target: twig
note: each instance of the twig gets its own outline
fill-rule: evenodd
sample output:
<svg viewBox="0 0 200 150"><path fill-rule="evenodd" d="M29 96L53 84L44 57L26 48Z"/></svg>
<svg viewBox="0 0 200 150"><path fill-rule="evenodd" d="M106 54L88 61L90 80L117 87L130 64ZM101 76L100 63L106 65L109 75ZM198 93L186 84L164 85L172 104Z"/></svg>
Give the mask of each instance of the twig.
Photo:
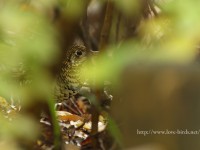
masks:
<svg viewBox="0 0 200 150"><path fill-rule="evenodd" d="M107 5L105 15L103 26L101 32L100 38L100 42L99 47L100 51L104 50L104 49L108 43L109 36L112 22L112 15L114 6L113 5L112 0L107 0Z"/></svg>
<svg viewBox="0 0 200 150"><path fill-rule="evenodd" d="M55 104L55 100L54 102L53 98L49 98L49 99L48 103L51 116L51 122L53 125L54 142L54 144L55 148L53 149L57 150L61 149L62 142L61 138L60 127L58 123L56 113L54 109Z"/></svg>
<svg viewBox="0 0 200 150"><path fill-rule="evenodd" d="M91 49L91 45L89 33L89 28L87 20L87 16L84 16L82 22L81 21L81 26L82 34L84 42L86 45L85 46L90 49Z"/></svg>
<svg viewBox="0 0 200 150"><path fill-rule="evenodd" d="M83 114L77 105L76 102L73 101L71 97L70 99L69 99L76 109L81 116Z"/></svg>
<svg viewBox="0 0 200 150"><path fill-rule="evenodd" d="M101 97L102 89L97 87L95 80L95 76L94 74L94 78L93 85L94 85L92 91L95 95L95 99L94 97L95 102L93 103L91 108L92 120L92 124L91 135L93 148L96 149L98 145L98 139L97 135L98 131L99 113L99 108L98 104L101 104L102 99ZM107 0L107 4L106 9L104 20L101 32L100 38L99 49L101 53L105 48L107 46L110 32L112 21L113 5L112 0Z"/></svg>
<svg viewBox="0 0 200 150"><path fill-rule="evenodd" d="M92 120L91 118L92 123L91 134L90 132L92 141L93 148L97 148L98 141L97 137L98 129L99 113L97 104L94 103L97 102L100 100L99 93L97 89L94 90L95 96L94 101L95 101L92 105L91 110L92 116Z"/></svg>
<svg viewBox="0 0 200 150"><path fill-rule="evenodd" d="M89 32L89 28L87 14L87 9L89 4L91 0L87 0L85 5L84 14L81 21L80 27L82 32L82 36L83 40L86 45L85 46L90 49L91 49L91 44Z"/></svg>

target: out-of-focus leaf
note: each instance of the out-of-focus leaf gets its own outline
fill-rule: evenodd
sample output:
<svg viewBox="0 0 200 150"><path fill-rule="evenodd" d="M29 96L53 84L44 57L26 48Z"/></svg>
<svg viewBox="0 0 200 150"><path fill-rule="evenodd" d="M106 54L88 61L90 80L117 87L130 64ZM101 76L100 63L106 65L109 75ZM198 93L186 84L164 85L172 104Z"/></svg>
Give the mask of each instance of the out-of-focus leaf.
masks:
<svg viewBox="0 0 200 150"><path fill-rule="evenodd" d="M136 0L115 0L116 5L122 10L125 14L130 15L136 14L140 9L140 1Z"/></svg>
<svg viewBox="0 0 200 150"><path fill-rule="evenodd" d="M127 65L131 62L136 64L145 63L149 64L149 63L153 64L168 63L174 63L185 64L189 63L193 60L194 60L195 51L192 43L186 39L178 38L175 40L171 39L166 43L162 45L163 44L154 45L154 47L147 47L140 44L135 41L132 41L125 43L119 47L115 47L115 46L107 50L114 51L114 53L113 57L108 57L106 54L102 55L95 59L97 63L96 63L95 67L93 64L88 64L89 71L88 72L84 72L84 75L88 77L89 78L95 78L98 86L98 84L102 84L104 81L108 79L115 80L126 65Z"/></svg>
<svg viewBox="0 0 200 150"><path fill-rule="evenodd" d="M176 1L171 1L162 5L164 14L168 16L173 22L173 26L174 32L175 30L174 34L180 34L186 36L195 36L199 37L199 35L198 33L200 32L199 25L200 25L198 13L199 15L200 11L198 7L200 3L199 1L195 1L185 0L178 0ZM187 12L188 13L183 13L183 12Z"/></svg>
<svg viewBox="0 0 200 150"><path fill-rule="evenodd" d="M36 13L34 11L21 9L21 7L12 5L5 5L0 11L0 17L1 21L0 23L0 27L2 34L0 42L0 61L1 65L0 68L0 77L1 83L0 88L1 94L6 95L6 97L17 96L22 100L30 99L30 96L36 96L44 95L48 96L50 94L51 86L51 79L47 69L48 66L55 61L58 51L57 43L55 37L55 32L46 18L43 16ZM22 78L24 75L23 83L16 82L18 79L14 76L18 76L18 78ZM22 65L23 69L19 69ZM22 64L21 66L18 64Z"/></svg>
<svg viewBox="0 0 200 150"><path fill-rule="evenodd" d="M64 10L65 15L70 17L72 19L80 17L83 12L85 2L81 0L59 0L60 4Z"/></svg>
<svg viewBox="0 0 200 150"><path fill-rule="evenodd" d="M199 29L200 23L198 16L199 12L198 5L194 2L187 0L182 1L178 0L179 1L172 1L164 3L163 9L162 9L160 17L142 21L139 29L138 30L139 35L141 35L141 42L137 41L133 41L125 42L119 46L113 46L107 50L113 52L113 57L107 57L107 53L98 57L96 66L89 64L89 70L91 71L84 73L90 78L95 78L96 82L102 84L104 80L111 79L115 79L120 73L126 65L130 62L137 64L142 63L148 63L156 64L165 63L175 64L179 63L183 64L187 64L193 61L195 57L196 53L196 47L199 43L200 27ZM128 1L121 1L121 3L125 3ZM183 11L188 12L183 14Z"/></svg>
<svg viewBox="0 0 200 150"><path fill-rule="evenodd" d="M122 141L122 136L120 131L118 127L116 122L110 117L109 118L108 129L111 134L119 145L122 147L123 146Z"/></svg>
<svg viewBox="0 0 200 150"><path fill-rule="evenodd" d="M0 26L2 30L4 33L2 39L3 37L1 44L3 49L1 49L1 53L5 54L6 58L11 58L13 61L11 61L12 63L16 59L16 61L27 59L31 61L51 62L53 57L56 56L56 49L57 49L56 45L55 40L52 35L54 35L55 32L49 25L45 20L45 19L32 12L26 12L12 6L1 9L1 13L0 17L1 21Z"/></svg>
<svg viewBox="0 0 200 150"><path fill-rule="evenodd" d="M20 116L16 115L16 118L14 120L10 121L9 120L4 118L1 115L0 118L1 125L0 132L0 137L4 139L12 139L14 137L23 138L31 140L33 140L35 139L37 135L39 130L38 129L38 125L30 118L24 116Z"/></svg>

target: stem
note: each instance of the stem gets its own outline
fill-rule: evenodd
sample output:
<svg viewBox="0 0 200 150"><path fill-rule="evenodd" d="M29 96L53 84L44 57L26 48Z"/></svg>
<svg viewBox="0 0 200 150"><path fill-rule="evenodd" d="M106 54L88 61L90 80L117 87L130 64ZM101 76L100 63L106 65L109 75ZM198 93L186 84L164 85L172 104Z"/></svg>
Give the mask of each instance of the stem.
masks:
<svg viewBox="0 0 200 150"><path fill-rule="evenodd" d="M48 102L49 107L51 116L52 121L51 119L51 121L53 126L54 142L55 148L53 149L58 150L62 149L61 148L62 143L61 142L61 138L60 129L57 119L54 106L55 106L55 103L53 99L51 97Z"/></svg>
<svg viewBox="0 0 200 150"><path fill-rule="evenodd" d="M112 0L107 0L107 5L105 15L104 21L100 37L100 41L99 48L101 51L107 46L110 32L111 27L112 23L112 15L114 6L113 5Z"/></svg>

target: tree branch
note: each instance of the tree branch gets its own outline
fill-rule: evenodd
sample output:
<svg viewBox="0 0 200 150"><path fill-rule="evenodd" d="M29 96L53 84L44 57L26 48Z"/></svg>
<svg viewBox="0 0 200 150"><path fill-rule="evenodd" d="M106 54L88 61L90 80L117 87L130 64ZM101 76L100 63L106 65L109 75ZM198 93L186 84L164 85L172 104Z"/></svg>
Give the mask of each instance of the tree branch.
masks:
<svg viewBox="0 0 200 150"><path fill-rule="evenodd" d="M114 6L112 0L107 0L107 6L106 10L105 15L103 26L101 32L100 40L99 49L102 51L107 46L110 32L111 27L112 23L112 15Z"/></svg>

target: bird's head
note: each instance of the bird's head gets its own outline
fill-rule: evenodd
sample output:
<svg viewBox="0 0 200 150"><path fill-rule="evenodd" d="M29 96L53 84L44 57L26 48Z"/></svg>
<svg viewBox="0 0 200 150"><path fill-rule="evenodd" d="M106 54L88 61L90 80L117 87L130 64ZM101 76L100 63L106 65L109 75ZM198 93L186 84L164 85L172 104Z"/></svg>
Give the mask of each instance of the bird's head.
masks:
<svg viewBox="0 0 200 150"><path fill-rule="evenodd" d="M73 45L69 50L67 56L67 62L71 67L75 67L79 66L84 63L89 55L89 53L90 53L92 52L85 47L86 46L78 45Z"/></svg>

